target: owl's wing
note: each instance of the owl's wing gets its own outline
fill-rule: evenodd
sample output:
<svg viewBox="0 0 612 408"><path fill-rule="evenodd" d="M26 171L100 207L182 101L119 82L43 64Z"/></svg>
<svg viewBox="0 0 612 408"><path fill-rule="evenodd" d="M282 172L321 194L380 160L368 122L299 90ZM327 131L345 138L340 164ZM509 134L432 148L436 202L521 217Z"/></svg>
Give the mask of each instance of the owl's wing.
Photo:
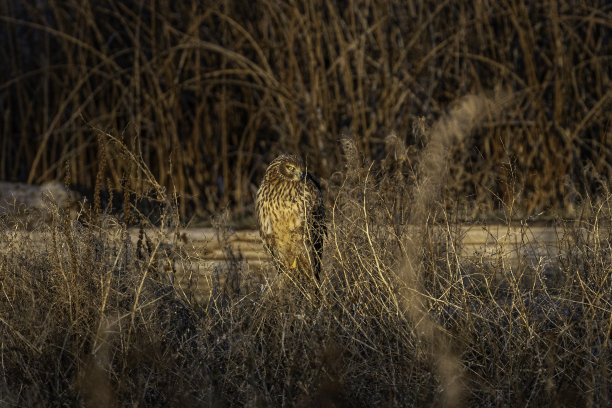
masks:
<svg viewBox="0 0 612 408"><path fill-rule="evenodd" d="M326 218L326 211L322 194L322 190L319 181L309 173L307 175L311 185L311 192L313 197L312 210L313 224L315 230L320 231L321 235L326 235L327 232L325 216Z"/></svg>
<svg viewBox="0 0 612 408"><path fill-rule="evenodd" d="M312 264L312 268L316 279L319 280L321 268L321 260L324 237L327 233L325 217L326 217L326 212L320 186L318 180L311 175L308 175L311 196L310 209L310 218L308 221L308 230L310 245L311 245L310 254Z"/></svg>

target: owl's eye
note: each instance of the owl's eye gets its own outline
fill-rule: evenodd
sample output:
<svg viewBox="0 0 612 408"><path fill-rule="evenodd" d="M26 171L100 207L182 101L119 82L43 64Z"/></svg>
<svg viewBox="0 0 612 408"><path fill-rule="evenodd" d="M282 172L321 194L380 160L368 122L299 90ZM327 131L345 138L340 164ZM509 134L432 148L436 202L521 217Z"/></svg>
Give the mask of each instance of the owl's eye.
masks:
<svg viewBox="0 0 612 408"><path fill-rule="evenodd" d="M291 165L288 165L287 168L290 172L294 172L295 171L295 167Z"/></svg>

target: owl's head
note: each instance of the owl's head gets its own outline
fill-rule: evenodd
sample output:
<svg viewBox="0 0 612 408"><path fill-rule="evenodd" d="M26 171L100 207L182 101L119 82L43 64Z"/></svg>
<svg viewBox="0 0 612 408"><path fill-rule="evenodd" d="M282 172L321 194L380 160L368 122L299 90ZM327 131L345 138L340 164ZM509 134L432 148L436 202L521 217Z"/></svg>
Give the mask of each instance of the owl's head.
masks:
<svg viewBox="0 0 612 408"><path fill-rule="evenodd" d="M299 156L283 154L275 159L269 166L268 171L275 171L286 180L295 181L301 181L306 177L306 173L304 164L302 160Z"/></svg>

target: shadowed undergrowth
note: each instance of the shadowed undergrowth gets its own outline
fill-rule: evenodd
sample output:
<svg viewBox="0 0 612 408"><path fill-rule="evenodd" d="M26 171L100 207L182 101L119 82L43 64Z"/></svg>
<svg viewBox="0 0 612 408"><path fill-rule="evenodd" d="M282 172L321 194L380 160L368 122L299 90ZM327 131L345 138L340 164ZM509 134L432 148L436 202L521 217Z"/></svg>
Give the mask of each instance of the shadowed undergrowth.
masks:
<svg viewBox="0 0 612 408"><path fill-rule="evenodd" d="M512 203L526 215L550 210L574 216L573 208L583 197L606 197L602 188L612 178L612 151L610 142L612 9L608 0L483 1L393 0L294 1L258 0L245 7L243 1L190 0L172 3L120 0L31 2L0 0L0 70L0 179L36 183L64 179L68 161L73 183L85 191L94 187L98 167L97 134L91 126L126 135L126 143L140 152L160 185L178 193L182 217L197 213L208 218L226 205L236 218L251 216L253 196L266 165L279 153L299 153L308 158L309 167L327 179L342 163L342 152L336 140L343 128L355 135L357 145L368 160L383 160L386 136L393 129L407 149L409 162L417 163L424 140L411 133L411 124L422 117L429 124L444 114L447 105L459 95L500 87L514 91L518 101L495 120L485 122L473 137L451 146L453 157L446 197L464 202L468 216L499 211ZM117 156L104 169L109 189L120 189L131 162Z"/></svg>

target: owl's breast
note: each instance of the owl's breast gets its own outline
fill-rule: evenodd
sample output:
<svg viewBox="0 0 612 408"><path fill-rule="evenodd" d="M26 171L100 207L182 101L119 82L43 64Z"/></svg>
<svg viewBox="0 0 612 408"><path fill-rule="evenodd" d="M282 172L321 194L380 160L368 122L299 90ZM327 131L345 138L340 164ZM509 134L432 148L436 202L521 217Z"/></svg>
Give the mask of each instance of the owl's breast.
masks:
<svg viewBox="0 0 612 408"><path fill-rule="evenodd" d="M302 202L292 199L279 202L278 212L278 223L281 228L287 232L292 232L303 227L304 221L304 206Z"/></svg>

